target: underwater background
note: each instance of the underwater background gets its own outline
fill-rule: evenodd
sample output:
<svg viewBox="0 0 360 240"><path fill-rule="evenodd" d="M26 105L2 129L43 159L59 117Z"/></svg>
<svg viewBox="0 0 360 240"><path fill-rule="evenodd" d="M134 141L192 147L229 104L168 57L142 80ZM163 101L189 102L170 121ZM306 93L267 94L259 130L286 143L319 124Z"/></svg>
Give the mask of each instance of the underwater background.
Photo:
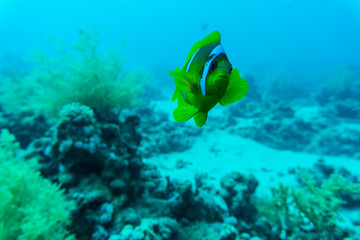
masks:
<svg viewBox="0 0 360 240"><path fill-rule="evenodd" d="M311 0L169 1L88 1L0 0L0 240L88 239L97 240L191 240L342 239L360 239L360 0ZM177 123L172 114L178 103L170 101L175 89L174 80L168 72L183 67L190 48L213 31L221 32L221 42L231 63L249 84L249 92L242 100L224 107L218 105L209 111L207 122L200 129L193 120Z"/></svg>

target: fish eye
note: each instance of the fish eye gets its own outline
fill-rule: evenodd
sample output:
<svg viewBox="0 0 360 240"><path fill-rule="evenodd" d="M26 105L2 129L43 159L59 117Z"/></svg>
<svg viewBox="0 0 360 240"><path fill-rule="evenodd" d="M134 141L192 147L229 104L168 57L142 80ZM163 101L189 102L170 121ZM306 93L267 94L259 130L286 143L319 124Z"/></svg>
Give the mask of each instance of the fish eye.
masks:
<svg viewBox="0 0 360 240"><path fill-rule="evenodd" d="M233 68L231 66L230 69L230 74L232 72Z"/></svg>
<svg viewBox="0 0 360 240"><path fill-rule="evenodd" d="M210 69L208 70L212 71L216 69L217 67L217 62L215 61L214 60L211 64Z"/></svg>

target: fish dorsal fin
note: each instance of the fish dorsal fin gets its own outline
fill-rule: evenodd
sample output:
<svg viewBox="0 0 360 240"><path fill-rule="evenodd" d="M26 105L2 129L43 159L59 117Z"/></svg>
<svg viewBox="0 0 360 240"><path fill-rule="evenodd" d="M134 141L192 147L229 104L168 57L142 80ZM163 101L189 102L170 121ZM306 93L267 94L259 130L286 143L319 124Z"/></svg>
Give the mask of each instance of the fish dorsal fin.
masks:
<svg viewBox="0 0 360 240"><path fill-rule="evenodd" d="M188 62L196 52L199 48L201 48L210 44L216 43L220 43L220 41L221 37L219 32L217 31L215 31L213 32L200 41L196 42L191 49L189 53L185 62L185 66L186 66Z"/></svg>

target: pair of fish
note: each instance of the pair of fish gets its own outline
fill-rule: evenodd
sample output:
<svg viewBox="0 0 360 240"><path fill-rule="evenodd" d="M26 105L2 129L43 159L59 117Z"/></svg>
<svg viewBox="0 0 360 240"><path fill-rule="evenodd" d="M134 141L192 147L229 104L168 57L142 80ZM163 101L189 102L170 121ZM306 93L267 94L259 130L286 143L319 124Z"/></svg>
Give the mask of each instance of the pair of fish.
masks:
<svg viewBox="0 0 360 240"><path fill-rule="evenodd" d="M174 119L178 122L183 122L188 120L193 117L195 121L196 125L200 127L204 125L207 119L208 112L218 103L223 106L231 104L239 100L245 96L249 89L247 82L241 77L237 68L233 69L225 53L224 49L220 43L220 33L215 31L202 40L195 43L189 53L182 69L177 68L176 71L169 71L170 75L174 78L176 88L171 101L178 100L178 107L174 110L173 115Z"/></svg>

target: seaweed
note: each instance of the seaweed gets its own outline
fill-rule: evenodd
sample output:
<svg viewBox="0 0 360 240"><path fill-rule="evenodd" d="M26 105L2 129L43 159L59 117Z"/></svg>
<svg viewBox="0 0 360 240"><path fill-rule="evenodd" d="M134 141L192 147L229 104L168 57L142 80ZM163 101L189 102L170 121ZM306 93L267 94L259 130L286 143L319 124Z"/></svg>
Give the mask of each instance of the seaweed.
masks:
<svg viewBox="0 0 360 240"><path fill-rule="evenodd" d="M138 70L128 72L124 70L124 62L121 58L120 51L109 52L108 54L100 54L99 49L99 35L97 29L93 28L92 29L79 31L79 40L70 50L66 50L62 43L57 47L55 56L47 55L43 53L39 53L34 57L35 67L28 75L22 76L1 76L0 91L0 102L6 111L21 113L24 112L32 112L35 117L41 115L48 117L55 117L62 106L70 103L77 102L98 111L106 111L116 108L120 110L133 107L141 102L141 96L148 77Z"/></svg>
<svg viewBox="0 0 360 240"><path fill-rule="evenodd" d="M34 161L24 161L21 157L17 156L19 149L19 144L15 141L15 137L7 130L3 128L0 138L0 239L15 240L15 239L24 240L40 240L44 239L63 240L73 240L74 236L70 236L66 228L70 223L70 209L73 207L71 202L66 199L64 195L64 191L60 189L60 186L52 183L48 180L43 178L37 170L38 164Z"/></svg>

